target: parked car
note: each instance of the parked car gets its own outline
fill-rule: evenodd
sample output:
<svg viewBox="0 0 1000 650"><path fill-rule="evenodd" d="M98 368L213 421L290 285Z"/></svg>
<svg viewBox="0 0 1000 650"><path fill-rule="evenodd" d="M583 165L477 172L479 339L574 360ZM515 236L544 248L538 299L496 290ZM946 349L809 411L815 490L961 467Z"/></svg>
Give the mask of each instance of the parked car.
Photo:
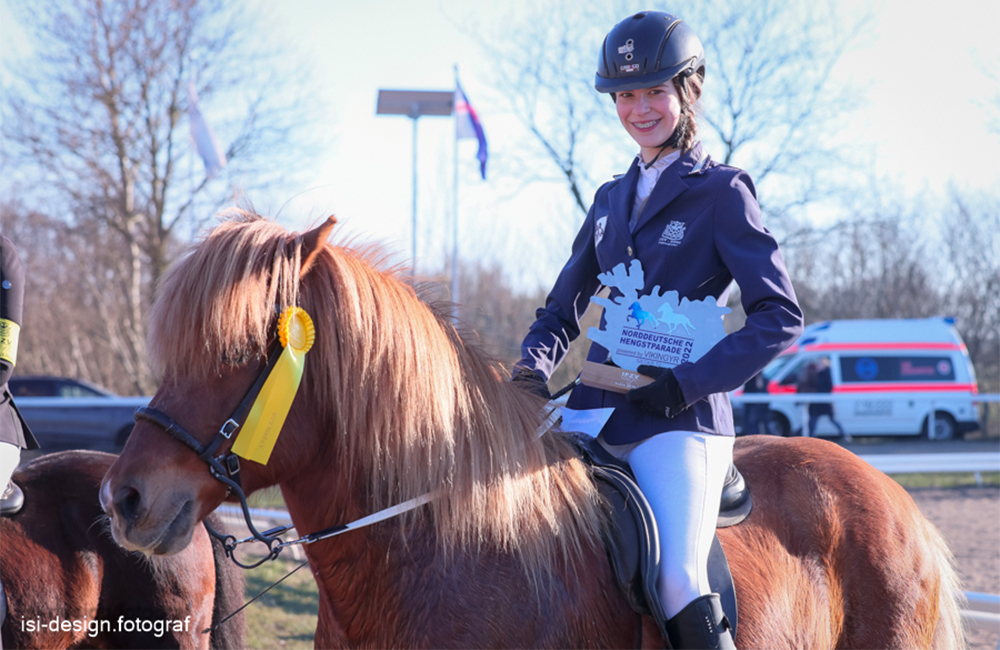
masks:
<svg viewBox="0 0 1000 650"><path fill-rule="evenodd" d="M829 359L834 395L848 395L852 398L835 401L836 418L849 435L926 435L932 412L934 425L931 438L948 439L978 428L978 411L972 399L978 393L975 372L964 344L951 319L938 317L918 319L843 320L826 321L808 326L796 343L764 369L769 394L795 394L800 376L806 367L824 357ZM802 429L802 409L792 401L770 402L770 431L783 436ZM827 419L820 419L817 436L836 436L838 432Z"/></svg>
<svg viewBox="0 0 1000 650"><path fill-rule="evenodd" d="M100 386L84 380L70 378L47 376L16 376L9 379L8 387L14 398L29 397L115 397L114 393Z"/></svg>
<svg viewBox="0 0 1000 650"><path fill-rule="evenodd" d="M20 412L39 441L44 452L65 449L90 449L117 453L122 449L132 429L135 408L149 404L150 397L122 397L96 384L72 378L41 376L17 376L11 378L8 385Z"/></svg>

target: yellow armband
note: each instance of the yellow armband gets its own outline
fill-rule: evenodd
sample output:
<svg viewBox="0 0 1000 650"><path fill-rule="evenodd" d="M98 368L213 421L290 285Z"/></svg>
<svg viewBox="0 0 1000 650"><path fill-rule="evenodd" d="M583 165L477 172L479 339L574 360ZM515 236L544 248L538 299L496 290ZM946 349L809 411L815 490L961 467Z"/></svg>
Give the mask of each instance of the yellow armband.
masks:
<svg viewBox="0 0 1000 650"><path fill-rule="evenodd" d="M19 336L20 326L16 323L10 320L4 319L0 319L0 358L10 362L12 366L16 364L16 359Z"/></svg>

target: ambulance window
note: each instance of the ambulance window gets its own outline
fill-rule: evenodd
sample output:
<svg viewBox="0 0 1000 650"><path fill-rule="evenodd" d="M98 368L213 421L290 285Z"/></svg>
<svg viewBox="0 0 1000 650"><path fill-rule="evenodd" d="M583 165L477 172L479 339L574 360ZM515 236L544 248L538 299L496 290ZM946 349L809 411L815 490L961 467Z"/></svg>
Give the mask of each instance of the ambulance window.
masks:
<svg viewBox="0 0 1000 650"><path fill-rule="evenodd" d="M769 380L773 378L792 360L793 355L789 354L789 355L780 356L768 364L762 371L764 377Z"/></svg>
<svg viewBox="0 0 1000 650"><path fill-rule="evenodd" d="M955 369L950 357L894 356L842 356L840 364L842 381L847 382L923 382L955 380Z"/></svg>
<svg viewBox="0 0 1000 650"><path fill-rule="evenodd" d="M784 386L793 385L797 385L800 377L809 361L812 361L812 358L807 360L802 360L791 369L780 382L780 385Z"/></svg>

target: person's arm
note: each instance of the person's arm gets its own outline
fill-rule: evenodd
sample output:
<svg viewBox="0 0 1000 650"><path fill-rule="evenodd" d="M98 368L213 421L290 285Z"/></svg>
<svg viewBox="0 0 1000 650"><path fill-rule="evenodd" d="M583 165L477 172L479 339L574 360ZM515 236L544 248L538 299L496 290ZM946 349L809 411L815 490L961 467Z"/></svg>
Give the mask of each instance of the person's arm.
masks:
<svg viewBox="0 0 1000 650"><path fill-rule="evenodd" d="M727 184L720 189L713 216L716 250L740 287L742 303L748 318L741 329L728 335L696 362L678 365L673 371L688 406L712 394L731 391L740 386L796 340L802 330L804 320L775 238L763 227L752 183L747 175L741 172L730 177Z"/></svg>
<svg viewBox="0 0 1000 650"><path fill-rule="evenodd" d="M596 256L594 238L594 207L592 206L573 244L570 258L560 273L543 307L536 311L536 320L530 327L521 347L522 358L515 366L514 374L524 371L534 372L547 381L566 355L569 344L580 335L580 320L601 283L597 278L600 272Z"/></svg>

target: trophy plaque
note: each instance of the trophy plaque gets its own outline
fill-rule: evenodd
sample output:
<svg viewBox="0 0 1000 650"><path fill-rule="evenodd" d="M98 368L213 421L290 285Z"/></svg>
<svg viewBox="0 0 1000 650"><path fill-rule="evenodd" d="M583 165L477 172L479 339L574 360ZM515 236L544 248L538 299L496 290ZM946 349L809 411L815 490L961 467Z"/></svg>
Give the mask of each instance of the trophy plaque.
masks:
<svg viewBox="0 0 1000 650"><path fill-rule="evenodd" d="M659 284L647 295L638 295L644 286L644 275L640 261L634 259L628 267L623 263L598 276L602 284L618 290L619 294L611 298L595 296L590 300L604 307L605 329L590 327L587 337L607 349L615 366L586 362L580 379L583 384L622 393L649 383L651 379L636 372L639 365L650 365L668 368L699 359L726 335L721 317L732 310L718 305L716 299L710 296L700 301L680 300L677 291L668 291L661 294Z"/></svg>

